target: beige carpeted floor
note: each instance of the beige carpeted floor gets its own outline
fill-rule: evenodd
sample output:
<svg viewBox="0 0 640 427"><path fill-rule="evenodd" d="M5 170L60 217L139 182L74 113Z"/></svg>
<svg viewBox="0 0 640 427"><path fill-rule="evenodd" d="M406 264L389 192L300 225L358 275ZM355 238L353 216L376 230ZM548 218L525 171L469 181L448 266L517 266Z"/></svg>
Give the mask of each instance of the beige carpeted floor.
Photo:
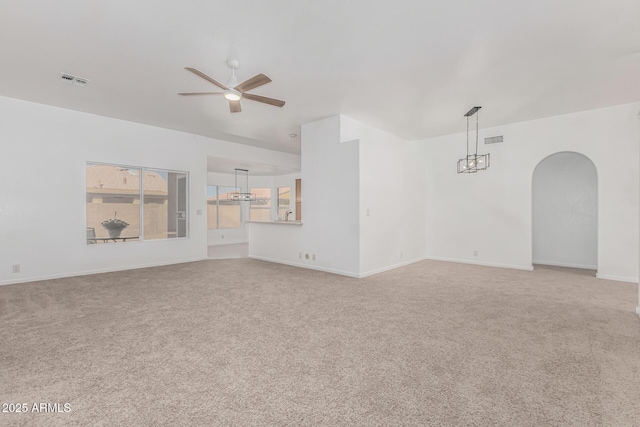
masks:
<svg viewBox="0 0 640 427"><path fill-rule="evenodd" d="M421 425L468 426L623 426L640 425L640 320L636 314L637 284L598 280L579 270L539 267L533 272L426 261L360 280L247 259L209 261L0 287L0 403L27 403L29 413L0 413L0 425L97 426L296 426ZM70 403L69 413L30 413L33 403Z"/></svg>

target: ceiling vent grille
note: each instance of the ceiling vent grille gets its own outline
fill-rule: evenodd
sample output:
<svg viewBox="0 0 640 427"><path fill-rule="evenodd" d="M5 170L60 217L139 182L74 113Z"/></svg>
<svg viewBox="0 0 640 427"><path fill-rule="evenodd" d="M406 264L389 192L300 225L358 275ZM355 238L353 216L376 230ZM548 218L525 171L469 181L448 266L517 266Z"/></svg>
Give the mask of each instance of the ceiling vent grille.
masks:
<svg viewBox="0 0 640 427"><path fill-rule="evenodd" d="M485 138L484 142L485 144L489 144L502 143L503 141L503 136L501 135L502 136L497 136Z"/></svg>
<svg viewBox="0 0 640 427"><path fill-rule="evenodd" d="M80 77L74 76L70 74L64 73L63 72L61 77L62 81L74 84L81 86L85 86L89 81L90 80Z"/></svg>

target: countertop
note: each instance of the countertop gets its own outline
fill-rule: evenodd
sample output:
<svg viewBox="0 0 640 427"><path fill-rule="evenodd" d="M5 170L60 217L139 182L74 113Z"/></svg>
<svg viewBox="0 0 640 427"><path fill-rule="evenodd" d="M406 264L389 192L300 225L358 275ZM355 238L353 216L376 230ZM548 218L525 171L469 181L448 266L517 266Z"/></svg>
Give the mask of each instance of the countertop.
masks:
<svg viewBox="0 0 640 427"><path fill-rule="evenodd" d="M245 221L249 223L262 224L268 224L287 225L291 225L300 226L303 224L302 221L294 221L279 220L275 221Z"/></svg>

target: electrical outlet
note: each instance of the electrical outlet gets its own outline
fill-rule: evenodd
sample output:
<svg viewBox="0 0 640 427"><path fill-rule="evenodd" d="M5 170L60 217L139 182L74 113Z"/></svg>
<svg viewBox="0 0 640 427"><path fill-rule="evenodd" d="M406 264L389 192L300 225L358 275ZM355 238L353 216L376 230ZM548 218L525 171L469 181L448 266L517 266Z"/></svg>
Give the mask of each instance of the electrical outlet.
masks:
<svg viewBox="0 0 640 427"><path fill-rule="evenodd" d="M307 261L310 257L308 253L305 254L305 259L307 259Z"/></svg>
<svg viewBox="0 0 640 427"><path fill-rule="evenodd" d="M314 260L316 260L316 256L314 253L312 256L312 260L316 261Z"/></svg>
<svg viewBox="0 0 640 427"><path fill-rule="evenodd" d="M301 260L302 256L302 254L300 251L299 253L299 257Z"/></svg>
<svg viewBox="0 0 640 427"><path fill-rule="evenodd" d="M221 235L221 239L224 239L226 237L223 235Z"/></svg>
<svg viewBox="0 0 640 427"><path fill-rule="evenodd" d="M21 269L20 264L14 264L12 267L12 273L20 273Z"/></svg>
<svg viewBox="0 0 640 427"><path fill-rule="evenodd" d="M366 215L367 217L370 216L370 210L368 207L366 210Z"/></svg>
<svg viewBox="0 0 640 427"><path fill-rule="evenodd" d="M202 209L197 209L196 211L196 215L202 215L203 212Z"/></svg>
<svg viewBox="0 0 640 427"><path fill-rule="evenodd" d="M474 249L473 254L476 258L478 256L478 252L479 251L475 250Z"/></svg>

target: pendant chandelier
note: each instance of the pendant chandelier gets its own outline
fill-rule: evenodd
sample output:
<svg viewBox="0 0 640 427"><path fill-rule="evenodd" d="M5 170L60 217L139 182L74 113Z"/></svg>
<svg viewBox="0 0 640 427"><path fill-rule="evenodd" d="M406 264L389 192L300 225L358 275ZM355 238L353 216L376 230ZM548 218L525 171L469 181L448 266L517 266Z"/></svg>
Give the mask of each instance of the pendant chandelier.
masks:
<svg viewBox="0 0 640 427"><path fill-rule="evenodd" d="M457 165L457 173L476 173L480 170L486 170L490 164L490 157L489 153L480 155L478 153L478 131L479 127L478 122L479 122L478 115L476 115L476 134L475 151L471 154L469 154L469 118L478 112L481 107L474 107L465 114L467 122L467 134L466 157L458 160Z"/></svg>
<svg viewBox="0 0 640 427"><path fill-rule="evenodd" d="M227 193L227 200L236 201L256 201L256 194L249 192L248 177L248 170L244 169L240 169L236 168L235 171L235 189L242 190L238 186L238 172L244 172L246 175L246 192L239 192L241 191Z"/></svg>

